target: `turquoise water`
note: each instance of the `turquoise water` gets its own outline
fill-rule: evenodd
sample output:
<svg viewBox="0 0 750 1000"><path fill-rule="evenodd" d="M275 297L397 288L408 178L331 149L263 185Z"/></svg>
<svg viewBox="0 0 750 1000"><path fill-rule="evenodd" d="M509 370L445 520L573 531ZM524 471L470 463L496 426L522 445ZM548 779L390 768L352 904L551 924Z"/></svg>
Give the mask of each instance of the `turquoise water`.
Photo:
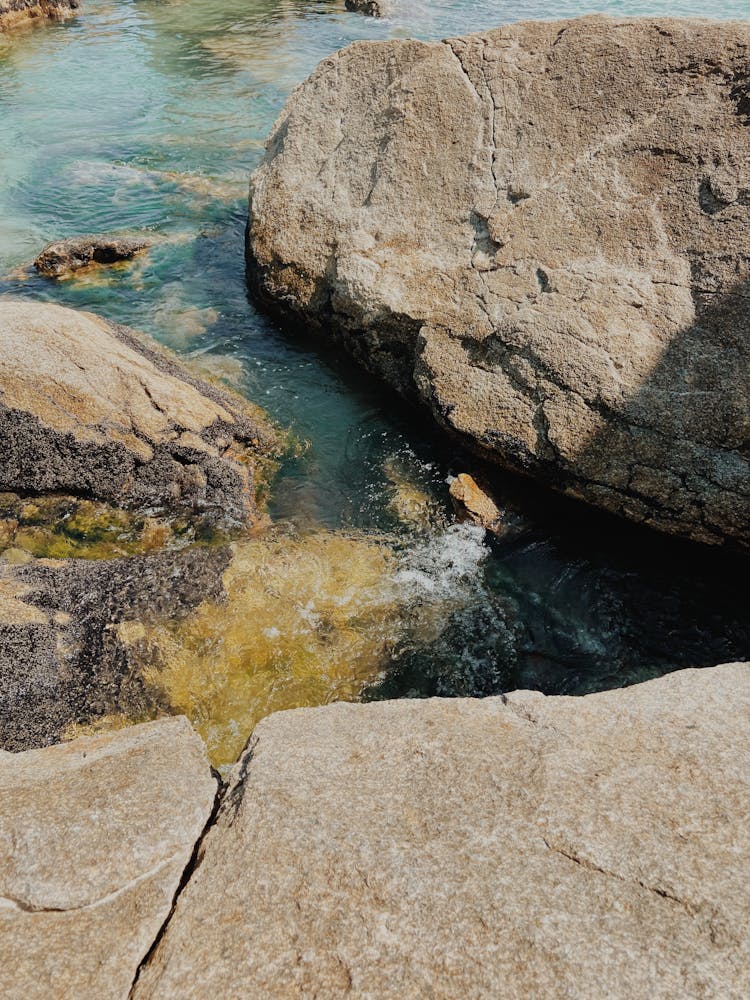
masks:
<svg viewBox="0 0 750 1000"><path fill-rule="evenodd" d="M401 1L399 16L381 22L348 13L335 0L216 0L86 0L83 15L63 24L24 31L0 42L0 293L52 300L94 311L146 331L184 355L214 360L247 395L310 444L303 457L287 461L276 486L274 517L337 530L353 528L389 538L413 564L404 586L448 578L463 596L438 639L397 645L390 669L369 696L411 693L487 693L520 686L575 693L628 682L683 665L706 665L748 655L750 636L744 600L734 587L727 561L642 534L497 479L513 526L507 537L490 545L469 534L451 557L459 572L446 571L445 558L456 538L447 535L446 477L467 467L395 401L341 359L274 326L249 303L244 280L243 240L248 175L262 153L262 144L289 92L326 54L358 38L444 37L524 18L570 16L596 10L619 14L707 14L704 3L542 3ZM110 232L147 228L165 239L135 266L55 284L20 270L51 239L89 232ZM383 470L395 465L443 511L431 527L411 527L393 514L393 482ZM713 16L750 18L750 2L725 2Z"/></svg>

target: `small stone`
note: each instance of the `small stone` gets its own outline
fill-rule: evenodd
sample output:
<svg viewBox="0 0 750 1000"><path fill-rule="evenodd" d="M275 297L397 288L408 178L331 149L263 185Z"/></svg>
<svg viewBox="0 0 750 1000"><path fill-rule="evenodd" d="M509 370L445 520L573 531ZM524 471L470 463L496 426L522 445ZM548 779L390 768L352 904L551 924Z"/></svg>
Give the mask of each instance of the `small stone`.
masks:
<svg viewBox="0 0 750 1000"><path fill-rule="evenodd" d="M458 513L489 531L496 534L501 532L503 525L503 517L502 512L486 489L479 486L473 477L462 472L450 482L450 494Z"/></svg>

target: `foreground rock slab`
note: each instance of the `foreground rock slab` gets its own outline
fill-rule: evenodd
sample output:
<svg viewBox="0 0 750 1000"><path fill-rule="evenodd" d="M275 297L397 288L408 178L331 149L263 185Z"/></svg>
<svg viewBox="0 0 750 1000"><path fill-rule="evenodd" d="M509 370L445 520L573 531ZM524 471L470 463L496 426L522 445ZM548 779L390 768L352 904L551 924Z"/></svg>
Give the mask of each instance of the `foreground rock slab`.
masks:
<svg viewBox="0 0 750 1000"><path fill-rule="evenodd" d="M99 737L18 755L0 754L0 995L10 998L125 1000L138 967L167 917L182 876L213 807L216 785L206 761L202 744L185 719L170 719Z"/></svg>
<svg viewBox="0 0 750 1000"><path fill-rule="evenodd" d="M708 543L750 545L750 291L750 24L690 20L621 20L594 17L554 23L530 22L437 44L402 41L355 44L328 58L290 98L252 182L248 275L258 294L276 309L341 342L357 359L400 391L428 407L440 425L492 460L638 523Z"/></svg>
<svg viewBox="0 0 750 1000"><path fill-rule="evenodd" d="M703 671L684 671L637 687L579 698L549 698L526 692L482 701L408 701L279 713L262 722L234 774L216 822L202 844L198 868L180 898L163 938L140 974L135 998L276 997L608 997L742 997L750 994L750 872L745 862L750 853L750 665L736 664Z"/></svg>
<svg viewBox="0 0 750 1000"><path fill-rule="evenodd" d="M81 0L0 0L0 33L14 27L37 20L63 19L76 13L81 7Z"/></svg>
<svg viewBox="0 0 750 1000"><path fill-rule="evenodd" d="M151 248L157 240L154 236L143 235L125 236L89 235L71 238L50 243L44 248L34 262L35 269L44 276L60 278L92 265L107 265L129 260Z"/></svg>
<svg viewBox="0 0 750 1000"><path fill-rule="evenodd" d="M69 493L127 506L150 506L182 513L199 513L217 525L233 527L252 521L255 517L253 467L274 445L272 432L258 412L240 398L192 376L174 357L126 329L95 316L48 304L6 299L0 300L0 436L4 445L0 460L0 489L27 494Z"/></svg>

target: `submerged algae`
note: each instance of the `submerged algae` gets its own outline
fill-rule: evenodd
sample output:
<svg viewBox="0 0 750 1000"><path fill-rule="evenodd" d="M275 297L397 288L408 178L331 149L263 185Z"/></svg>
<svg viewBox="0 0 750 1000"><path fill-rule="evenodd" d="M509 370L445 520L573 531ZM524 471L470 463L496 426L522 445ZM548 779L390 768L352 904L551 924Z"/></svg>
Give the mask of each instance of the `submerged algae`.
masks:
<svg viewBox="0 0 750 1000"><path fill-rule="evenodd" d="M218 544L226 540L226 536L199 518L169 517L153 512L130 511L105 503L63 495L54 495L29 499L8 493L0 495L0 552L20 550L39 558L65 559L70 558L102 560L152 552L167 548L182 548L195 544Z"/></svg>
<svg viewBox="0 0 750 1000"><path fill-rule="evenodd" d="M206 601L184 622L145 626L130 623L119 628L118 637L143 664L143 680L176 711L187 715L204 738L214 765L234 763L256 723L272 711L358 697L367 682L372 681L388 660L392 603L385 584L394 565L393 555L384 544L366 539L322 532L295 538L273 531L268 536L236 544L233 561L224 576L225 602Z"/></svg>
<svg viewBox="0 0 750 1000"><path fill-rule="evenodd" d="M320 530L304 535L278 527L257 538L235 543L233 559L223 576L224 601L206 601L183 620L149 624L129 621L118 626L117 636L151 693L154 704L186 715L206 741L211 762L220 767L234 763L256 724L266 715L279 710L359 699L368 688L382 681L393 660L404 649L424 648L438 640L454 612L466 602L466 591L476 584L478 567L487 553L480 532L455 526L419 545L396 550L392 538Z"/></svg>

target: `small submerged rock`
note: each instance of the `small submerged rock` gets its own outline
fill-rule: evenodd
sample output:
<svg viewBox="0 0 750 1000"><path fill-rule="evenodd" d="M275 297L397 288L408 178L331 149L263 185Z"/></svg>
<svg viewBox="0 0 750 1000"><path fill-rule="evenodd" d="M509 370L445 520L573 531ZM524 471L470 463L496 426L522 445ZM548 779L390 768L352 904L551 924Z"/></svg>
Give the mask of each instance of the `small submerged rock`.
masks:
<svg viewBox="0 0 750 1000"><path fill-rule="evenodd" d="M34 266L39 273L46 277L61 278L87 267L98 265L109 265L130 260L151 248L157 241L156 237L146 234L134 236L110 236L90 235L71 238L51 243L44 248L34 262Z"/></svg>
<svg viewBox="0 0 750 1000"><path fill-rule="evenodd" d="M392 12L392 4L391 0L345 0L345 6L347 10L378 18L389 16Z"/></svg>
<svg viewBox="0 0 750 1000"><path fill-rule="evenodd" d="M495 534L499 534L503 527L503 516L502 512L486 488L480 487L473 477L462 472L450 482L450 494L458 513Z"/></svg>
<svg viewBox="0 0 750 1000"><path fill-rule="evenodd" d="M124 1000L140 966L165 921L195 845L212 812L216 790L201 741L184 719L168 719L120 732L17 755L0 753L0 993L3 997L42 1000L53 997Z"/></svg>

